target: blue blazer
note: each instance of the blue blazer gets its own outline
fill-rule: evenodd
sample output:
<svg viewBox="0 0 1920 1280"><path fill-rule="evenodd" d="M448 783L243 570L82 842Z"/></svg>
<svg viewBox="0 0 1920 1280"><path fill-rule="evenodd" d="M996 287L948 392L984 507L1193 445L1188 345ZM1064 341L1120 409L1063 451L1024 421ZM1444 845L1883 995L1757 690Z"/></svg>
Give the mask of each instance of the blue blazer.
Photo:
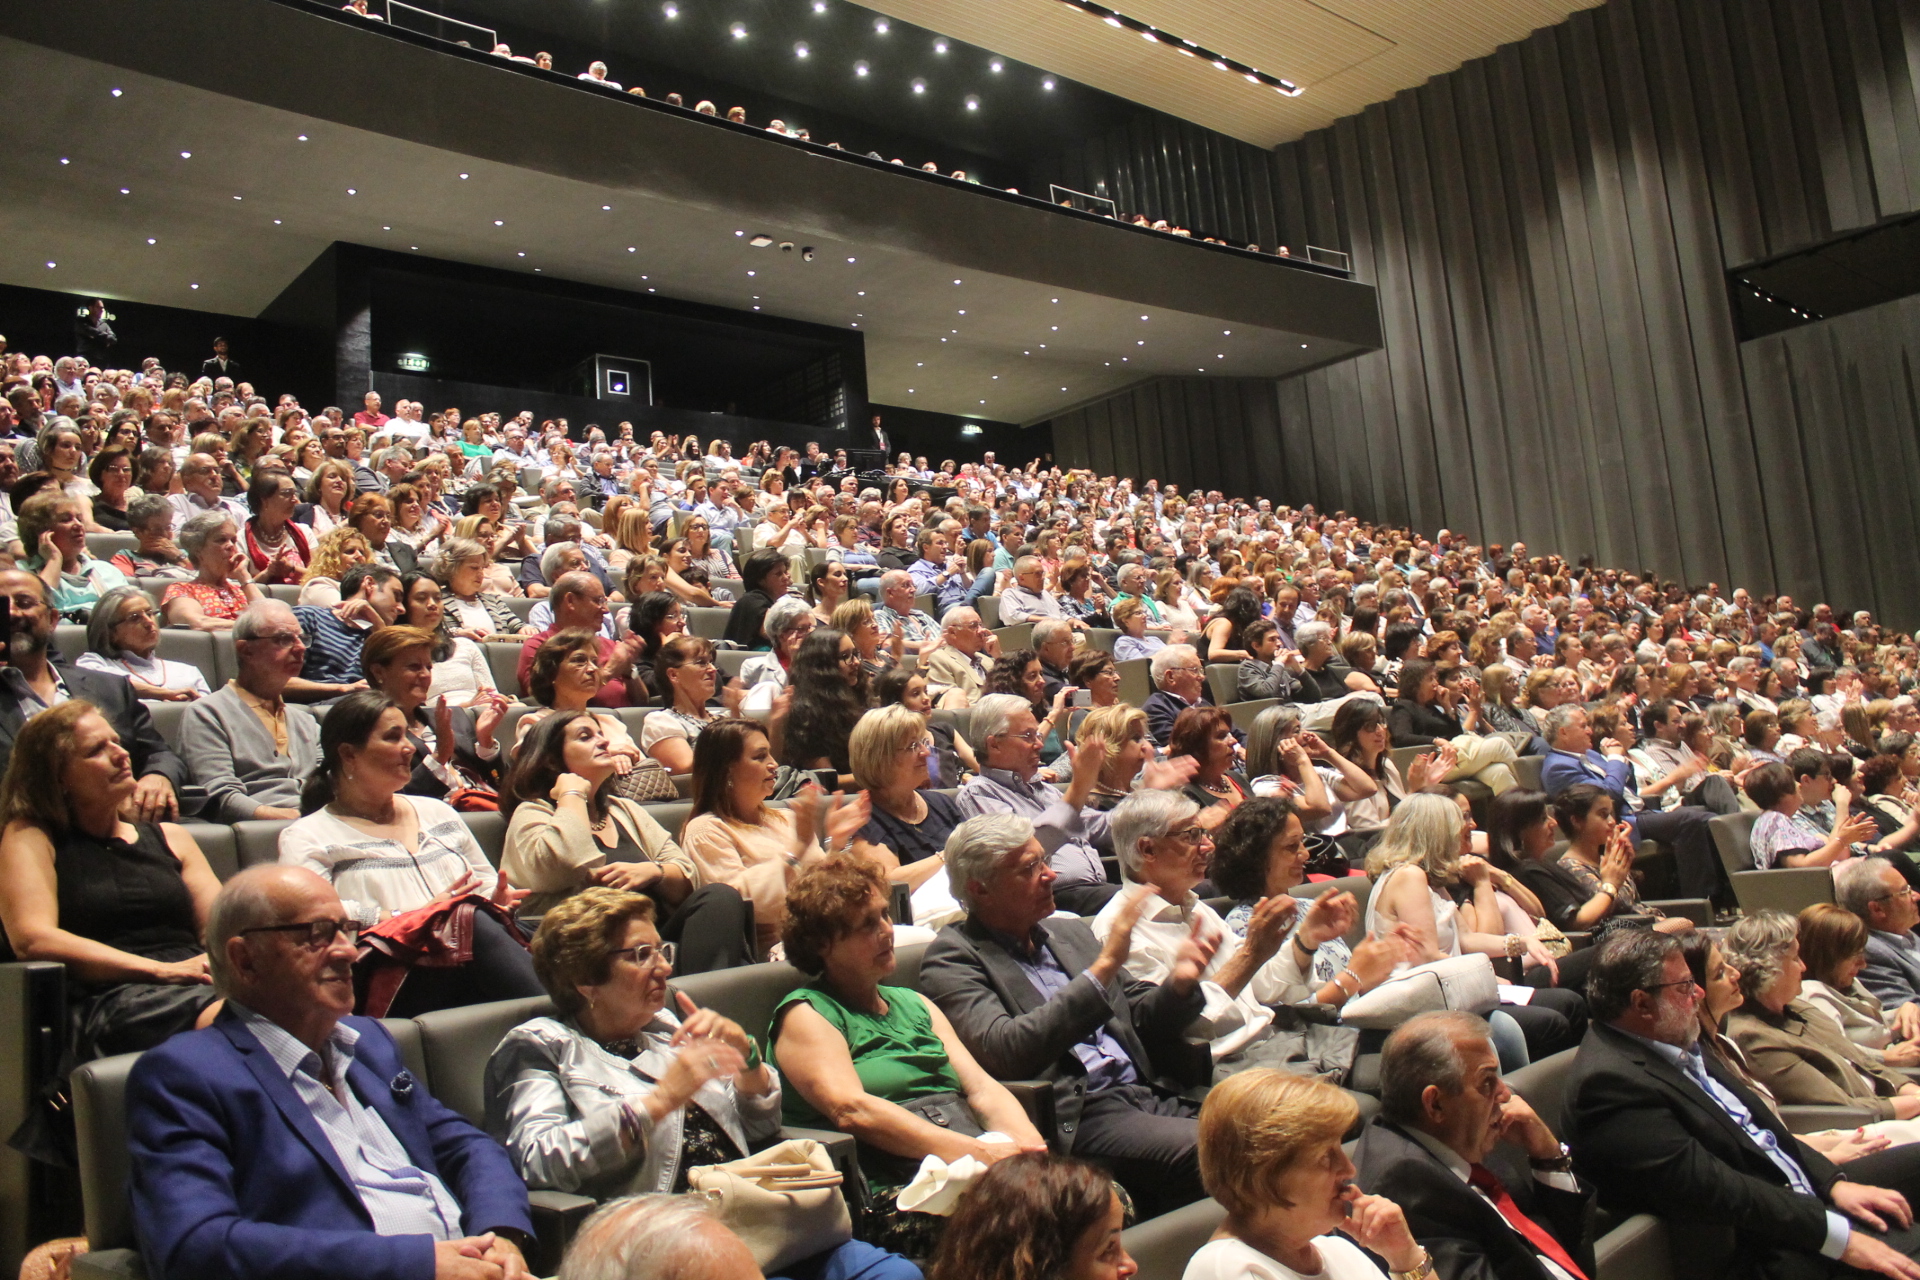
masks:
<svg viewBox="0 0 1920 1280"><path fill-rule="evenodd" d="M1582 756L1554 749L1548 753L1542 767L1542 781L1546 794L1556 797L1571 786L1585 784L1600 786L1611 794L1615 801L1616 820L1628 823L1638 840L1637 816L1628 812L1625 790L1634 783L1633 766L1629 760L1608 758L1591 749Z"/></svg>
<svg viewBox="0 0 1920 1280"><path fill-rule="evenodd" d="M267 1051L236 1016L223 1015L208 1029L178 1035L142 1056L129 1075L127 1102L131 1155L130 1199L147 1273L157 1280L342 1280L433 1280L435 1242L429 1235L379 1236L325 1133ZM526 1188L506 1153L493 1139L428 1094L407 1072L393 1039L377 1020L354 1017L347 1020L361 1035L347 1080L360 1100L382 1117L418 1168L439 1177L463 1208L462 1229L471 1235L502 1227L532 1232Z"/></svg>

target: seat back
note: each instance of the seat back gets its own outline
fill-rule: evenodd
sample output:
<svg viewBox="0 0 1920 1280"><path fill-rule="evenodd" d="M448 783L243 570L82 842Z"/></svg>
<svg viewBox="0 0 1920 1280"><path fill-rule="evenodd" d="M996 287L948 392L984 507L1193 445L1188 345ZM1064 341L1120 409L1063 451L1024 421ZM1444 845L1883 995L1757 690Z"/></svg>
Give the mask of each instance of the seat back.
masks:
<svg viewBox="0 0 1920 1280"><path fill-rule="evenodd" d="M1565 1114L1567 1087L1570 1081L1577 1050L1566 1049L1506 1075L1507 1084L1523 1098L1557 1135L1564 1135L1567 1130Z"/></svg>
<svg viewBox="0 0 1920 1280"><path fill-rule="evenodd" d="M527 692L521 685L518 674L518 661L523 644L516 642L488 642L483 645L490 670L499 689L510 697L521 697Z"/></svg>
<svg viewBox="0 0 1920 1280"><path fill-rule="evenodd" d="M1390 753L1393 763L1403 779L1407 777L1413 761L1424 755L1430 754L1436 749L1431 746L1393 748Z"/></svg>
<svg viewBox="0 0 1920 1280"><path fill-rule="evenodd" d="M0 1133L12 1133L38 1103L43 1086L57 1073L67 1038L65 966L57 962L0 963ZM64 1234L57 1226L65 1218L64 1207L51 1192L65 1176L10 1147L0 1146L0 1260L1 1274L14 1275L27 1251L51 1235Z"/></svg>
<svg viewBox="0 0 1920 1280"><path fill-rule="evenodd" d="M675 801L650 804L643 806L646 812L650 816L678 842L681 836L682 829L692 814L693 804L689 801Z"/></svg>
<svg viewBox="0 0 1920 1280"><path fill-rule="evenodd" d="M284 583L286 584L264 584L263 589L270 598L291 605L298 604L302 587L298 584Z"/></svg>
<svg viewBox="0 0 1920 1280"><path fill-rule="evenodd" d="M68 662L73 662L82 654L88 652L87 629L83 624L61 623L55 627L54 645L60 656Z"/></svg>
<svg viewBox="0 0 1920 1280"><path fill-rule="evenodd" d="M1029 622L1022 622L994 629L994 633L1000 641L1002 653L1010 653L1020 649L1031 649L1033 624Z"/></svg>
<svg viewBox="0 0 1920 1280"><path fill-rule="evenodd" d="M1001 625L1000 603L997 596L983 594L972 603L981 620L982 624L990 630L998 630ZM931 613L932 609L926 611Z"/></svg>
<svg viewBox="0 0 1920 1280"><path fill-rule="evenodd" d="M238 865L243 868L279 861L279 834L292 823L288 820L248 820L233 825Z"/></svg>
<svg viewBox="0 0 1920 1280"><path fill-rule="evenodd" d="M223 883L240 870L235 832L230 825L190 822L182 825L207 860L211 869Z"/></svg>
<svg viewBox="0 0 1920 1280"><path fill-rule="evenodd" d="M774 1010L782 998L808 980L806 975L792 965L781 962L768 962L685 976L674 980L673 986L686 993L698 1007L713 1009L736 1023L748 1033L765 1040Z"/></svg>
<svg viewBox="0 0 1920 1280"><path fill-rule="evenodd" d="M505 597L505 605L511 613L523 623L528 622L535 606L541 601L537 598L520 596Z"/></svg>
<svg viewBox="0 0 1920 1280"><path fill-rule="evenodd" d="M1232 719L1234 726L1243 733L1250 732L1255 721L1261 713L1272 707L1280 705L1279 699L1262 699L1246 702L1238 702L1223 704L1223 709L1227 711Z"/></svg>
<svg viewBox="0 0 1920 1280"><path fill-rule="evenodd" d="M1762 910L1778 910L1794 915L1809 906L1835 901L1833 877L1829 867L1784 867L1763 871L1736 871L1729 876L1741 911L1751 915Z"/></svg>
<svg viewBox="0 0 1920 1280"><path fill-rule="evenodd" d="M1190 1259L1210 1238L1226 1217L1226 1209L1210 1197L1140 1223L1124 1231L1121 1238L1124 1249L1138 1264L1138 1280L1181 1280Z"/></svg>
<svg viewBox="0 0 1920 1280"><path fill-rule="evenodd" d="M896 949L896 971L886 984L918 990L919 986L921 967L927 944L915 944Z"/></svg>
<svg viewBox="0 0 1920 1280"><path fill-rule="evenodd" d="M1150 672L1150 658L1140 658L1115 662L1120 681L1118 692L1120 700L1136 707L1141 706L1154 692Z"/></svg>
<svg viewBox="0 0 1920 1280"><path fill-rule="evenodd" d="M1210 663L1205 666L1205 673L1212 699L1216 705L1224 706L1236 701L1238 696L1237 675L1239 665L1227 663Z"/></svg>
<svg viewBox="0 0 1920 1280"><path fill-rule="evenodd" d="M471 831L491 864L497 868L502 858L507 827L507 818L499 812L461 812L461 819Z"/></svg>
<svg viewBox="0 0 1920 1280"><path fill-rule="evenodd" d="M1365 874L1357 874L1342 879L1327 881L1309 881L1293 887L1289 892L1297 898L1312 900L1330 890L1346 891L1356 898L1357 912L1355 924L1346 936L1346 940L1350 945L1364 939L1366 914L1373 882Z"/></svg>
<svg viewBox="0 0 1920 1280"><path fill-rule="evenodd" d="M122 551L134 552L138 546L138 538L130 533L116 532L86 533L85 540L88 555L95 558L105 560Z"/></svg>
<svg viewBox="0 0 1920 1280"><path fill-rule="evenodd" d="M412 1019L396 1018L385 1018L380 1020L383 1027L393 1037L405 1067L418 1079L426 1082L430 1079L420 1029Z"/></svg>
<svg viewBox="0 0 1920 1280"><path fill-rule="evenodd" d="M155 654L160 659L181 662L201 670L211 688L218 689L224 682L216 656L216 633L181 629L165 628L160 631Z"/></svg>
<svg viewBox="0 0 1920 1280"><path fill-rule="evenodd" d="M489 1057L506 1033L524 1022L553 1013L552 1001L539 996L438 1010L412 1019L417 1027L428 1090L436 1098L477 1125L484 1123L486 1104L484 1078Z"/></svg>
<svg viewBox="0 0 1920 1280"><path fill-rule="evenodd" d="M1709 829L1716 849L1728 873L1755 870L1751 850L1751 834L1759 816L1759 811L1743 811L1735 814L1716 816L1709 821Z"/></svg>
<svg viewBox="0 0 1920 1280"><path fill-rule="evenodd" d="M1516 780L1520 787L1530 790L1544 791L1543 776L1544 756L1529 755L1517 757L1511 768Z"/></svg>
<svg viewBox="0 0 1920 1280"><path fill-rule="evenodd" d="M1120 633L1117 629L1107 628L1090 628L1084 634L1084 641L1087 647L1109 654L1113 653Z"/></svg>
<svg viewBox="0 0 1920 1280"><path fill-rule="evenodd" d="M90 1250L136 1247L137 1243L127 1190L131 1167L125 1096L129 1071L140 1055L126 1054L88 1062L73 1072L70 1085L75 1120L86 1233Z"/></svg>
<svg viewBox="0 0 1920 1280"><path fill-rule="evenodd" d="M731 680L739 676L743 667L750 658L757 656L754 651L739 649L722 649L715 652L715 660L722 673L723 680Z"/></svg>
<svg viewBox="0 0 1920 1280"><path fill-rule="evenodd" d="M684 611L687 616L687 628L690 634L713 641L722 637L731 611L727 608L713 607L685 606Z"/></svg>
<svg viewBox="0 0 1920 1280"><path fill-rule="evenodd" d="M191 704L184 702L168 702L146 701L145 705L156 729L171 749L178 753L181 748L182 729L185 713Z"/></svg>
<svg viewBox="0 0 1920 1280"><path fill-rule="evenodd" d="M967 739L971 720L971 708L952 709L946 708L935 708L931 713L930 718L933 723L943 723L951 726L957 738Z"/></svg>

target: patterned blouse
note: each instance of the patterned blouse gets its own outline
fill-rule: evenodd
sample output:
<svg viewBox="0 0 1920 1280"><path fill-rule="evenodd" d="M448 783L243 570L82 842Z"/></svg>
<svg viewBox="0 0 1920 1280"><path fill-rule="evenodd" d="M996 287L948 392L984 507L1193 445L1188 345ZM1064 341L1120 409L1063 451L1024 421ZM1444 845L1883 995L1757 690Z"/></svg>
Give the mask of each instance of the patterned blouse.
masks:
<svg viewBox="0 0 1920 1280"><path fill-rule="evenodd" d="M234 620L248 607L249 601L245 586L229 580L216 587L197 581L174 582L165 589L162 599L162 610L176 598L188 598L197 602L209 619Z"/></svg>

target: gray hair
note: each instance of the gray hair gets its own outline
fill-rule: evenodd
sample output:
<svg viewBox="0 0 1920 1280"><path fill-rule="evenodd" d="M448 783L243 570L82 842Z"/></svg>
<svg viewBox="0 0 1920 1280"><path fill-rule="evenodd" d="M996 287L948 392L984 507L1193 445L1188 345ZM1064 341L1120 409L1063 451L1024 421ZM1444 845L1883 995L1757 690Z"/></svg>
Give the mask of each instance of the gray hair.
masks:
<svg viewBox="0 0 1920 1280"><path fill-rule="evenodd" d="M1031 571L1044 570L1044 565L1038 556L1019 556L1013 565L1012 572L1016 577Z"/></svg>
<svg viewBox="0 0 1920 1280"><path fill-rule="evenodd" d="M948 611L942 620L942 628L943 632L956 630L971 620L976 622L980 620L977 610L965 606L952 608Z"/></svg>
<svg viewBox="0 0 1920 1280"><path fill-rule="evenodd" d="M882 590L890 590L900 586L903 580L908 586L912 585L912 576L904 570L891 570L881 576Z"/></svg>
<svg viewBox="0 0 1920 1280"><path fill-rule="evenodd" d="M779 637L794 629L802 617L811 613L811 607L804 600L791 596L783 596L773 602L766 612L763 622L763 633L769 641L777 641Z"/></svg>
<svg viewBox="0 0 1920 1280"><path fill-rule="evenodd" d="M196 559L208 540L222 528L234 524L233 518L226 511L205 511L192 516L182 525L176 540L181 550L191 559Z"/></svg>
<svg viewBox="0 0 1920 1280"><path fill-rule="evenodd" d="M1020 815L995 813L977 816L964 821L950 834L943 851L951 891L955 899L971 910L974 904L970 887L973 882L988 883L997 872L999 864L1008 854L1023 848L1034 835L1033 823ZM1025 706L1024 699L1012 699Z"/></svg>
<svg viewBox="0 0 1920 1280"><path fill-rule="evenodd" d="M993 694L982 697L972 706L966 737L975 752L984 761L989 739L1006 733L1011 719L1021 711L1032 712L1032 705L1026 698L1010 694Z"/></svg>
<svg viewBox="0 0 1920 1280"><path fill-rule="evenodd" d="M284 616L297 619L290 606L283 601L272 599L266 599L250 604L235 620L230 634L235 643L257 639L268 624Z"/></svg>
<svg viewBox="0 0 1920 1280"><path fill-rule="evenodd" d="M397 460L410 464L413 460L413 455L410 449L403 445L393 445L379 452L374 461L376 466L383 468L390 462Z"/></svg>
<svg viewBox="0 0 1920 1280"><path fill-rule="evenodd" d="M165 512L171 517L173 508L166 495L155 493L146 493L130 501L127 508L127 522L130 529L143 526L156 515Z"/></svg>
<svg viewBox="0 0 1920 1280"><path fill-rule="evenodd" d="M1555 706L1546 714L1542 726L1542 734L1549 747L1553 747L1561 733L1571 722L1575 714L1585 714L1585 707L1576 701Z"/></svg>
<svg viewBox="0 0 1920 1280"><path fill-rule="evenodd" d="M113 629L117 623L120 607L130 599L147 600L146 591L134 586L113 587L101 594L91 611L87 625L87 649L108 659L118 659L123 651L119 646L114 645L111 638Z"/></svg>
<svg viewBox="0 0 1920 1280"><path fill-rule="evenodd" d="M1755 669L1758 665L1757 659L1751 657L1741 656L1730 660L1727 665L1729 673L1737 675Z"/></svg>
<svg viewBox="0 0 1920 1280"><path fill-rule="evenodd" d="M1302 624L1294 630L1294 647L1304 653L1316 644L1331 639L1332 631L1330 624L1316 619Z"/></svg>
<svg viewBox="0 0 1920 1280"><path fill-rule="evenodd" d="M1148 572L1145 567L1136 563L1131 563L1120 566L1116 576L1117 584L1121 592L1128 594L1139 594L1128 588L1128 582L1136 582Z"/></svg>
<svg viewBox="0 0 1920 1280"><path fill-rule="evenodd" d="M231 995L231 972L227 965L227 943L248 929L281 923L281 910L273 903L272 885L289 870L276 862L243 869L221 887L209 911L205 932L205 947L214 990L223 997Z"/></svg>
<svg viewBox="0 0 1920 1280"><path fill-rule="evenodd" d="M1044 618L1034 622L1031 632L1031 642L1034 649L1050 643L1064 635L1071 635L1071 624L1063 619L1053 618Z"/></svg>
<svg viewBox="0 0 1920 1280"><path fill-rule="evenodd" d="M658 1193L617 1198L598 1209L581 1225L558 1271L558 1280L670 1280L684 1274L689 1265L707 1252L701 1229L719 1223L708 1198L694 1194L673 1195Z"/></svg>
<svg viewBox="0 0 1920 1280"><path fill-rule="evenodd" d="M1150 672L1154 685L1159 686L1166 673L1176 666L1190 660L1198 662L1198 652L1192 645L1182 644L1168 644L1155 652L1150 659Z"/></svg>
<svg viewBox="0 0 1920 1280"><path fill-rule="evenodd" d="M567 476L553 475L544 479L541 483L539 492L542 500L551 503L561 484L569 482Z"/></svg>
<svg viewBox="0 0 1920 1280"><path fill-rule="evenodd" d="M1612 1023L1630 1010L1634 991L1649 991L1663 980L1667 956L1680 953L1681 943L1676 937L1651 929L1621 929L1613 931L1602 946L1589 974L1586 991L1592 1021Z"/></svg>
<svg viewBox="0 0 1920 1280"><path fill-rule="evenodd" d="M1281 773L1278 746L1284 740L1298 735L1302 719L1302 708L1296 704L1280 704L1260 711L1248 733L1246 743L1246 760L1249 776L1258 777Z"/></svg>
<svg viewBox="0 0 1920 1280"><path fill-rule="evenodd" d="M1446 1011L1418 1015L1394 1030L1383 1045L1380 1069L1380 1094L1382 1114L1397 1124L1417 1126L1425 1117L1421 1098L1427 1085L1438 1086L1447 1097L1459 1094L1466 1084L1465 1064L1460 1053L1461 1042L1471 1039L1488 1042L1491 1032L1486 1019L1467 1011Z"/></svg>
<svg viewBox="0 0 1920 1280"><path fill-rule="evenodd" d="M1894 868L1891 861L1881 857L1848 859L1833 866L1832 875L1836 903L1871 925L1868 918L1870 904L1886 896L1881 892L1881 870Z"/></svg>
<svg viewBox="0 0 1920 1280"><path fill-rule="evenodd" d="M1112 812L1109 819L1112 844L1126 879L1137 882L1144 855L1140 847L1141 842L1164 838L1191 820L1199 811L1199 806L1179 791L1159 790L1137 790L1128 795Z"/></svg>
<svg viewBox="0 0 1920 1280"><path fill-rule="evenodd" d="M1722 935L1721 946L1726 958L1740 973L1739 985L1743 995L1750 999L1774 983L1783 971L1788 950L1798 939L1797 921L1794 916L1778 910L1764 910L1740 919Z"/></svg>
<svg viewBox="0 0 1920 1280"><path fill-rule="evenodd" d="M568 551L579 550L578 544L571 541L551 541L538 562L541 575L550 585L564 572L562 566L565 555Z"/></svg>

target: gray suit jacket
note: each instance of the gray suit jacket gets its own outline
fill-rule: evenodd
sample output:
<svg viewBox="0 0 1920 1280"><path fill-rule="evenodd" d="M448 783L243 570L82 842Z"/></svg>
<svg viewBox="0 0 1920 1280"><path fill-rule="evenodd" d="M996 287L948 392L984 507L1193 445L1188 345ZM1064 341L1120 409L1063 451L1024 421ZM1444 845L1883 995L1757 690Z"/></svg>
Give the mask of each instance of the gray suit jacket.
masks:
<svg viewBox="0 0 1920 1280"><path fill-rule="evenodd" d="M1880 1002L1889 1015L1902 1004L1920 999L1920 950L1908 950L1897 943L1894 935L1872 930L1869 935L1866 953L1866 964L1859 980Z"/></svg>
<svg viewBox="0 0 1920 1280"><path fill-rule="evenodd" d="M1125 975L1103 989L1085 974L1102 949L1086 919L1047 919L1039 927L1048 948L1072 980L1054 999L1044 1001L1008 950L984 928L970 919L945 927L927 949L921 967L920 990L940 1007L982 1068L999 1080L1044 1079L1054 1086L1058 1149L1071 1152L1086 1093L1085 1070L1071 1049L1102 1025L1128 1051L1140 1080L1174 1093L1210 1081L1212 1057L1206 1045L1187 1045L1181 1033L1201 1011L1204 999L1197 985L1185 996L1164 985L1136 981Z"/></svg>
<svg viewBox="0 0 1920 1280"><path fill-rule="evenodd" d="M187 706L181 726L181 750L208 799L202 814L207 822L228 823L254 819L256 808L267 805L297 809L303 782L318 770L321 758L318 722L305 706L287 703L288 756L278 756L271 732L229 683L209 696Z"/></svg>

